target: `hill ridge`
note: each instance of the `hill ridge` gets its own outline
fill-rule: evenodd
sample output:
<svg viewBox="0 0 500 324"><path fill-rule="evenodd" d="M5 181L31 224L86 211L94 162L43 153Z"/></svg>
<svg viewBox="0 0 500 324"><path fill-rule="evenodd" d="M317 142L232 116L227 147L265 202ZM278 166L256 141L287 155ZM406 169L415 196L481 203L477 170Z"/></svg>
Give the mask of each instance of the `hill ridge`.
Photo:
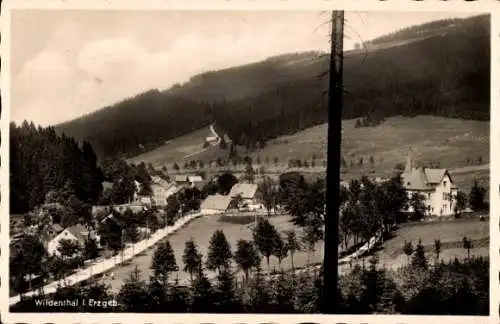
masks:
<svg viewBox="0 0 500 324"><path fill-rule="evenodd" d="M269 140L283 134L292 134L313 125L324 123L327 118L325 92L328 88L327 79L317 77L328 68L328 57L318 52L285 54L247 65L209 72L192 78L198 82L190 82L162 91L155 89L127 99L92 114L56 126L57 131L91 143L100 156L115 155L132 156L140 152L137 144L143 144L146 150L151 150L164 142L216 122L219 129L237 143L251 148L263 145ZM489 120L489 61L489 15L457 20L451 27L437 31L431 36L409 41L394 47L385 46L369 52L366 59L359 50L345 56L344 68L346 89L344 119L369 116L375 120L397 115L411 116L421 114L483 120ZM143 113L146 108L149 114Z"/></svg>

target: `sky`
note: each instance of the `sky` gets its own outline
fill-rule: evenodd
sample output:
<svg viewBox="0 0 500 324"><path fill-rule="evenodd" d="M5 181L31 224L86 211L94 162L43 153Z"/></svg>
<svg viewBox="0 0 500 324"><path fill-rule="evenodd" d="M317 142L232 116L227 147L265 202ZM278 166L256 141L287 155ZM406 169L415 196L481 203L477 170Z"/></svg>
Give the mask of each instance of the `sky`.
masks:
<svg viewBox="0 0 500 324"><path fill-rule="evenodd" d="M11 119L17 123L26 119L43 126L52 125L79 117L152 88L165 89L175 84L188 81L190 77L208 70L215 70L263 60L268 57L288 53L316 50L328 52L329 13L309 11L299 12L254 11L227 12L205 11L159 11L21 10L11 12ZM418 12L346 12L345 49L352 49L355 42L365 41L405 27L439 19L475 15L470 13Z"/></svg>

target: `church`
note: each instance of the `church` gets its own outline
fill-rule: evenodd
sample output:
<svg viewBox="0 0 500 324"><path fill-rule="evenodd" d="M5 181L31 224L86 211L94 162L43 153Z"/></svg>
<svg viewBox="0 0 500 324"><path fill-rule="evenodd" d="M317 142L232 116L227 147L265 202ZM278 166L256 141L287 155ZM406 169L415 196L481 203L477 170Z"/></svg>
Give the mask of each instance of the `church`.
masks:
<svg viewBox="0 0 500 324"><path fill-rule="evenodd" d="M409 153L405 168L401 175L404 187L410 199L415 194L419 194L423 196L425 205L427 210L426 214L430 216L448 216L453 215L456 202L456 197L458 190L457 186L453 182L451 177L447 169L438 169L419 167L414 167ZM406 212L412 212L413 208L409 206Z"/></svg>

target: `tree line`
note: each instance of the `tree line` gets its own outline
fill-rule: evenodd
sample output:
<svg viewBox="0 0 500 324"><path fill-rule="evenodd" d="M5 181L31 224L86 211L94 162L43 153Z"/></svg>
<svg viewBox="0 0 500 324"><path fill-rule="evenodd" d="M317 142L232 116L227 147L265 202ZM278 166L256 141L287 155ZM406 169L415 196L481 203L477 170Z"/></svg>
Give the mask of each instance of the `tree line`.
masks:
<svg viewBox="0 0 500 324"><path fill-rule="evenodd" d="M274 228L267 220L261 219L253 232L253 241L239 240L233 252L222 230L215 231L210 241L206 258L201 254L194 240L186 240L182 260L182 268L178 264L169 241L165 241L157 247L150 266L152 273L148 281L142 278L140 270L136 267L125 280L118 293L110 292L109 287L95 279L76 286L60 286L53 295L45 297L57 300L72 300L78 298L92 298L104 301L117 301L117 305L112 305L105 308L93 308L83 304L78 307L64 307L36 306L33 297L25 298L11 309L15 312L37 312L44 311L67 312L127 312L150 313L188 312L211 313L318 313L321 302L322 271L308 270L299 274L282 269L276 273L264 273L260 265L262 256L272 255L278 258L293 254L292 249L298 249L298 239L289 231L281 246L268 235ZM370 258L368 266L357 264L339 278L339 290L341 294L340 314L374 314L477 315L487 315L489 311L489 260L470 256L462 262L457 259L446 262L438 259L432 266L420 242L409 254L409 263L393 270L380 265L376 257ZM181 270L189 276L188 283L181 283L174 274ZM245 274L239 279L236 271L241 271Z"/></svg>
<svg viewBox="0 0 500 324"><path fill-rule="evenodd" d="M341 212L339 224L340 242L346 250L352 244L356 246L367 241L374 236L390 233L397 224L409 221L419 221L431 214L425 203L426 199L422 194L413 193L410 197L404 187L399 174L384 182L378 183L366 177L351 180L347 187L342 186L340 191L341 203ZM483 212L489 208L486 197L486 189L475 180L468 194L458 190L456 197L452 199L454 203L453 217L460 217L463 211L468 207L477 212ZM411 206L411 212L408 211Z"/></svg>

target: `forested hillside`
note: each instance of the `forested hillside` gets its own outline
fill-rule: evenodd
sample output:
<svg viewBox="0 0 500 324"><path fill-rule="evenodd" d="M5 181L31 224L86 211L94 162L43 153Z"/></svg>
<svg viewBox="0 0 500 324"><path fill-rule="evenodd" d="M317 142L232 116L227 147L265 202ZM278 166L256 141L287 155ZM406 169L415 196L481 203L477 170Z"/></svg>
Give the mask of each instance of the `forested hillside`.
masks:
<svg viewBox="0 0 500 324"><path fill-rule="evenodd" d="M73 121L57 126L57 131L90 142L100 156L118 155L131 156L161 145L166 141L214 122L238 144L254 147L280 135L289 134L327 121L327 76L319 77L327 68L328 56L313 52L279 56L261 62L195 76L188 82L163 92L152 90ZM367 117L376 120L395 115L412 116L422 114L469 119L488 120L490 112L490 16L479 16L463 20L445 21L424 25L429 37L421 38L415 37L421 29L414 27L387 40L404 37L411 40L399 46L379 47L366 53L357 51L345 56L344 71L345 95L344 118ZM382 44L384 39L375 41Z"/></svg>
<svg viewBox="0 0 500 324"><path fill-rule="evenodd" d="M84 203L96 202L102 190L103 174L97 164L97 158L90 144L86 142L80 147L74 139L63 136L59 137L53 128L40 128L26 122L19 126L10 124L10 190L11 214L24 213L45 202L50 193L54 196L64 196L64 200L77 199Z"/></svg>
<svg viewBox="0 0 500 324"><path fill-rule="evenodd" d="M141 182L141 194L150 190L150 184L151 180L147 170L145 164L129 165L118 159L105 159L99 162L93 148L88 142L84 142L80 145L72 138L57 135L53 127L45 128L37 127L32 123L25 122L21 125L10 124L10 214L19 214L28 212L45 203L56 203L72 207L74 215L66 215L65 219L73 222L69 225L74 225L81 211L93 204L100 203L113 203L118 204L128 202L136 191L134 180ZM103 180L110 182L113 186L103 191Z"/></svg>

